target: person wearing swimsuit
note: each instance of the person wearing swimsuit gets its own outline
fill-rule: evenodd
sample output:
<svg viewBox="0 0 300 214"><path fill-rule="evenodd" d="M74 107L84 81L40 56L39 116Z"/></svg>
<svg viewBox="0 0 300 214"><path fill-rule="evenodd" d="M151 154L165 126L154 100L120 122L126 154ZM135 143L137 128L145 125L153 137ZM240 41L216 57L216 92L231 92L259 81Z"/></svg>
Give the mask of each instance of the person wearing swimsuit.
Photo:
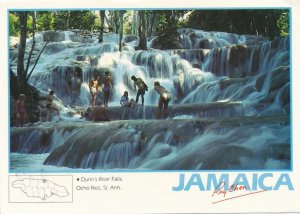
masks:
<svg viewBox="0 0 300 214"><path fill-rule="evenodd" d="M111 76L110 76L108 71L105 72L104 83L103 91L104 97L104 107L108 107L108 102L109 98L112 88L111 80L112 82Z"/></svg>
<svg viewBox="0 0 300 214"><path fill-rule="evenodd" d="M46 106L47 110L47 114L46 121L48 121L50 116L51 111L56 111L59 118L62 119L60 116L60 113L58 108L54 105L53 106L54 95L54 91L50 91L46 99L47 99L47 103Z"/></svg>
<svg viewBox="0 0 300 214"><path fill-rule="evenodd" d="M92 98L91 102L91 106L94 107L96 104L97 94L99 87L99 77L98 75L94 75L94 79L90 81L89 86L90 91Z"/></svg>
<svg viewBox="0 0 300 214"><path fill-rule="evenodd" d="M16 102L16 114L17 114L16 116L17 126L22 127L27 116L27 115L25 107L25 100L26 96L24 94L20 94L17 101Z"/></svg>

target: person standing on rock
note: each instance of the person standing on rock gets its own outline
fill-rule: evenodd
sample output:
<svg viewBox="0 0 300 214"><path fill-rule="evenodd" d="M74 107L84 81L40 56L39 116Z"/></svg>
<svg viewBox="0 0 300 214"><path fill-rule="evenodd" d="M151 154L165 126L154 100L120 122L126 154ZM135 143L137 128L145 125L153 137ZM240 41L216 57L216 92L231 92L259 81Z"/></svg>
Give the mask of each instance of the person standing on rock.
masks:
<svg viewBox="0 0 300 214"><path fill-rule="evenodd" d="M110 94L112 90L112 80L111 76L110 76L108 71L106 71L105 74L104 81L103 94L104 98L103 103L104 101L104 107L108 107L108 103Z"/></svg>
<svg viewBox="0 0 300 214"><path fill-rule="evenodd" d="M163 109L163 115L164 119L166 119L168 115L168 104L171 99L171 95L169 91L167 91L164 87L160 86L160 85L159 81L155 81L154 84L154 88L160 96L158 103L157 118L158 119L160 119L161 113Z"/></svg>
<svg viewBox="0 0 300 214"><path fill-rule="evenodd" d="M22 127L27 116L26 110L25 107L25 100L26 96L24 94L20 94L17 101L16 102L16 116L17 126Z"/></svg>
<svg viewBox="0 0 300 214"><path fill-rule="evenodd" d="M145 91L148 91L148 87L144 81L140 78L138 78L134 76L132 76L131 79L132 80L134 81L134 85L135 91L137 86L138 89L136 97L136 101L134 102L138 103L139 97L140 95L142 99L142 107L144 104L144 97Z"/></svg>
<svg viewBox="0 0 300 214"><path fill-rule="evenodd" d="M89 86L90 92L92 97L91 106L94 107L96 105L97 93L99 89L100 85L99 84L99 76L95 74L94 77L94 79L90 81Z"/></svg>
<svg viewBox="0 0 300 214"><path fill-rule="evenodd" d="M49 121L49 119L51 111L56 111L59 118L62 119L60 116L60 113L58 107L57 108L54 104L53 106L54 95L54 91L50 91L46 99L47 99L47 104L46 106L47 110L47 114L46 121Z"/></svg>

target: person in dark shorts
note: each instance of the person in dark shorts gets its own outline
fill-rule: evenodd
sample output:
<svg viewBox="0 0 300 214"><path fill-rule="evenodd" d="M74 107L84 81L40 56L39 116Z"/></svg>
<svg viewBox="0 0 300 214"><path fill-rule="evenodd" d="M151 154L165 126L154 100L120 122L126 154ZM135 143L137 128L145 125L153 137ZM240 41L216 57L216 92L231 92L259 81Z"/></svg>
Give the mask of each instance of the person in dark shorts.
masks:
<svg viewBox="0 0 300 214"><path fill-rule="evenodd" d="M137 86L138 89L136 97L136 101L134 102L138 103L139 97L140 95L142 99L142 107L144 104L144 99L145 91L148 91L148 87L144 81L140 78L138 78L134 76L132 76L131 79L132 80L134 81L134 85L135 91Z"/></svg>
<svg viewBox="0 0 300 214"><path fill-rule="evenodd" d="M103 98L104 106L104 107L108 107L108 103L110 94L112 90L112 80L111 76L110 76L108 71L106 71L105 74L104 81L104 85L102 90L103 92L104 100Z"/></svg>
<svg viewBox="0 0 300 214"><path fill-rule="evenodd" d="M166 119L168 115L168 104L171 99L171 95L169 91L168 91L163 87L159 85L161 84L157 81L155 81L154 84L154 88L160 96L158 103L157 119L160 119L160 117L163 109L163 118Z"/></svg>

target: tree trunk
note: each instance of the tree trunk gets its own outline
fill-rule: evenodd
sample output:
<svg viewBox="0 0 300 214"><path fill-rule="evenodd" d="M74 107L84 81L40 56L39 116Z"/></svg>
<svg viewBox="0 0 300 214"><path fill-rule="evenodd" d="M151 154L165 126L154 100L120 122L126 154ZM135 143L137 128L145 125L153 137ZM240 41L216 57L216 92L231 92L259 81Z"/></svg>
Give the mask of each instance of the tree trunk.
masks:
<svg viewBox="0 0 300 214"><path fill-rule="evenodd" d="M18 92L25 92L26 90L26 76L27 74L24 67L24 58L26 45L27 29L27 12L19 12L20 26L20 43L18 51L17 73Z"/></svg>
<svg viewBox="0 0 300 214"><path fill-rule="evenodd" d="M101 10L103 11L100 11L100 18L101 22L100 31L98 43L102 43L103 41L104 26L105 20L105 11Z"/></svg>
<svg viewBox="0 0 300 214"><path fill-rule="evenodd" d="M132 25L131 34L134 35L138 35L138 19L139 19L138 15L138 11L133 11L133 18Z"/></svg>
<svg viewBox="0 0 300 214"><path fill-rule="evenodd" d="M111 23L113 30L114 33L117 34L119 29L118 20L118 11L112 11L111 14L110 19L111 17Z"/></svg>
<svg viewBox="0 0 300 214"><path fill-rule="evenodd" d="M29 55L27 62L26 70L24 71L26 71L26 75L27 75L29 68L32 54L35 47L35 42L36 44L35 38L36 22L36 11L34 11L33 14L32 19L33 17L32 26L32 45Z"/></svg>
<svg viewBox="0 0 300 214"><path fill-rule="evenodd" d="M151 16L150 24L149 29L148 35L149 37L154 36L156 35L156 31L157 19L157 15L156 11L152 11Z"/></svg>
<svg viewBox="0 0 300 214"><path fill-rule="evenodd" d="M146 22L145 11L139 11L139 16L140 20L139 27L139 48L143 50L147 50L147 37Z"/></svg>
<svg viewBox="0 0 300 214"><path fill-rule="evenodd" d="M120 23L119 34L119 51L122 52L122 47L123 31L123 21L124 13L125 15L126 11L120 11L119 14Z"/></svg>

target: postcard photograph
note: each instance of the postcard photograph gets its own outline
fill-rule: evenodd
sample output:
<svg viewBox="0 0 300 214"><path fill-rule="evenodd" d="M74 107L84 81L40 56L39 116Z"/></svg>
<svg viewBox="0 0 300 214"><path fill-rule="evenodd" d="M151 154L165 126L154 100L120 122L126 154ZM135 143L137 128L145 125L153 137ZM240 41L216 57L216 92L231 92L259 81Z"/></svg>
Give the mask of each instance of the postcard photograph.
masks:
<svg viewBox="0 0 300 214"><path fill-rule="evenodd" d="M200 9L185 9L132 9L116 10L90 9L8 10L9 40L9 135L9 173L16 173L115 172L196 171L292 171L291 104L291 93L290 8Z"/></svg>

